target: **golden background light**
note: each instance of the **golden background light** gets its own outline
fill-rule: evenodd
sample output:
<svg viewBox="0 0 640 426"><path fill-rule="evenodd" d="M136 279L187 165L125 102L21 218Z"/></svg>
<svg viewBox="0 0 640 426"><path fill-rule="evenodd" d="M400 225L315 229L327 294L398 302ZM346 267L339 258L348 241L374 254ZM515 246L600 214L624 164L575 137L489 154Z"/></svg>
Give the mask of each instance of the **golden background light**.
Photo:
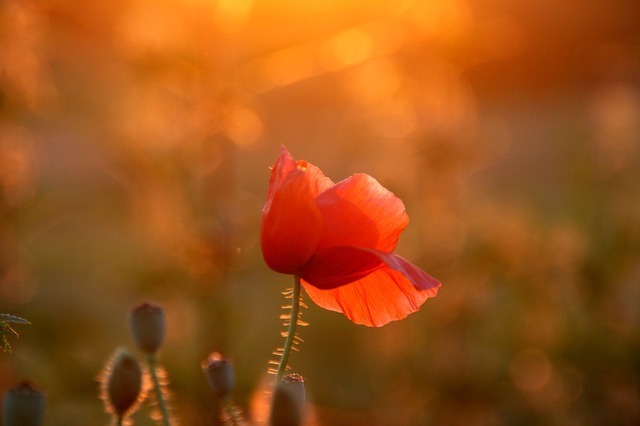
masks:
<svg viewBox="0 0 640 426"><path fill-rule="evenodd" d="M260 251L259 222L271 165L282 143L298 158L308 159L336 182L356 172L369 173L404 200L411 222L397 250L443 282L441 293L408 319L376 331L354 326L336 315L311 307L305 311L304 345L291 362L305 376L310 405L309 424L373 425L598 423L623 425L640 423L640 398L637 337L640 329L640 221L640 9L633 0L595 1L587 5L546 1L412 0L389 1L189 0L86 2L71 0L6 0L0 4L0 310L28 318L33 325L21 328L12 355L0 356L0 390L29 377L47 391L47 425L91 425L103 416L93 379L113 347L127 344L126 311L143 299L162 303L167 313L167 343L161 354L175 395L175 416L190 426L215 422L198 362L214 351L234 359L237 381L236 402L250 416L260 417L255 400L272 350L278 345L280 293L289 283L266 268ZM140 412L134 424L150 424Z"/></svg>

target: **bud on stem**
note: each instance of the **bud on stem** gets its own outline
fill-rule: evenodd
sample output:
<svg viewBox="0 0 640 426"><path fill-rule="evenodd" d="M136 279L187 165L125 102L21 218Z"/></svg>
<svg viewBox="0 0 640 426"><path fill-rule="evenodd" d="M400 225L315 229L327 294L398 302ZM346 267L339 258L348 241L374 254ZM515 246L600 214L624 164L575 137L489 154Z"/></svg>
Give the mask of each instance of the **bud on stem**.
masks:
<svg viewBox="0 0 640 426"><path fill-rule="evenodd" d="M212 353L206 360L202 362L201 366L209 385L215 396L221 399L225 399L230 396L235 384L235 376L232 362L228 359L224 358L218 353Z"/></svg>
<svg viewBox="0 0 640 426"><path fill-rule="evenodd" d="M118 349L115 354L105 367L101 376L101 396L105 404L107 411L113 414L119 423L127 416L134 412L139 404L144 398L146 394L146 388L142 368L136 359L126 351L122 349Z"/></svg>
<svg viewBox="0 0 640 426"><path fill-rule="evenodd" d="M136 306L131 310L129 319L130 327L136 345L144 352L148 354L155 354L162 344L165 333L165 322L164 311L162 307L152 303L146 302Z"/></svg>
<svg viewBox="0 0 640 426"><path fill-rule="evenodd" d="M302 424L304 408L305 398L304 379L300 375L294 374L290 374L283 377L281 381L277 384L273 394L272 403L269 421L269 426L298 426Z"/></svg>
<svg viewBox="0 0 640 426"><path fill-rule="evenodd" d="M28 382L25 381L13 388L8 390L4 396L2 422L3 426L38 426L41 424L45 407L45 397L43 393Z"/></svg>

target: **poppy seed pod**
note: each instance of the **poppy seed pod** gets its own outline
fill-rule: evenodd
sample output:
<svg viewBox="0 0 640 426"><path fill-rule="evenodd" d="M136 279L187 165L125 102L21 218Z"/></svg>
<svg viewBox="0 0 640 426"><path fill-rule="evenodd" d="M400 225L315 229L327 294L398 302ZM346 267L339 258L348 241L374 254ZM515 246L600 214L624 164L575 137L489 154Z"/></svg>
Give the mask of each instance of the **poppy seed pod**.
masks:
<svg viewBox="0 0 640 426"><path fill-rule="evenodd" d="M45 398L43 393L28 382L24 382L7 391L4 397L3 404L3 409L2 424L6 426L37 426L41 424L45 408Z"/></svg>
<svg viewBox="0 0 640 426"><path fill-rule="evenodd" d="M102 398L107 406L107 410L115 415L119 418L124 418L144 396L144 386L143 372L141 366L133 356L123 349L119 349L105 368L102 377Z"/></svg>
<svg viewBox="0 0 640 426"><path fill-rule="evenodd" d="M269 421L269 426L297 426L302 424L305 398L304 380L302 376L295 374L291 374L283 377L276 387L273 395Z"/></svg>
<svg viewBox="0 0 640 426"><path fill-rule="evenodd" d="M221 357L220 353L212 353L201 365L207 381L215 396L221 399L229 397L235 386L235 376L232 362L229 360Z"/></svg>
<svg viewBox="0 0 640 426"><path fill-rule="evenodd" d="M145 302L133 308L130 313L129 320L131 331L136 345L144 352L150 354L156 353L162 344L165 333L165 324L164 311L162 307L153 303Z"/></svg>

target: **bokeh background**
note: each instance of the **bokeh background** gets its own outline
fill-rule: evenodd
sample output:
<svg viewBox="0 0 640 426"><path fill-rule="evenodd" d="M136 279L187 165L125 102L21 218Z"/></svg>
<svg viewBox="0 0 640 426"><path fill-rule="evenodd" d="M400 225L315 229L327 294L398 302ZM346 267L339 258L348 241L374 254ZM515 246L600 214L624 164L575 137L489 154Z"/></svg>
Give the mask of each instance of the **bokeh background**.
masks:
<svg viewBox="0 0 640 426"><path fill-rule="evenodd" d="M216 414L199 364L213 350L232 358L237 368L236 403L255 421L264 416L262 386L271 352L281 344L280 305L291 278L268 270L262 259L257 235L270 169L282 143L296 156L318 165L336 182L356 172L368 172L403 199L412 220L396 251L444 282L439 295L411 317L376 330L362 327L310 303L303 316L311 325L300 331L305 343L290 364L307 379L309 425L640 425L640 5L636 0L499 1L467 0L326 1L258 0L119 0L96 2L68 0L1 0L0 5L0 311L32 320L12 342L14 353L0 354L0 391L27 377L47 392L46 425L107 424L95 381L105 361L119 345L135 350L127 328L127 312L144 299L163 304L168 318L168 336L160 358L170 376L173 412L183 425L216 425ZM144 409L135 419L138 425L151 424Z"/></svg>

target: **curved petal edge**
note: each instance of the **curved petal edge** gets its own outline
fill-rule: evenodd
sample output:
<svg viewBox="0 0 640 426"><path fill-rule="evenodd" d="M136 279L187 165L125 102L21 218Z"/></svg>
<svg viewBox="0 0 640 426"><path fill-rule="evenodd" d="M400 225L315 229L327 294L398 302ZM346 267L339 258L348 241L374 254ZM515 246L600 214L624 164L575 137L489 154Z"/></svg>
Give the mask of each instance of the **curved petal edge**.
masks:
<svg viewBox="0 0 640 426"><path fill-rule="evenodd" d="M315 303L326 309L342 313L354 323L374 327L379 327L393 321L402 319L419 310L420 306L430 297L435 297L441 284L423 271L398 256L399 260L392 266L386 265L363 278L346 285L330 289L320 289L303 280L303 285L309 296Z"/></svg>

